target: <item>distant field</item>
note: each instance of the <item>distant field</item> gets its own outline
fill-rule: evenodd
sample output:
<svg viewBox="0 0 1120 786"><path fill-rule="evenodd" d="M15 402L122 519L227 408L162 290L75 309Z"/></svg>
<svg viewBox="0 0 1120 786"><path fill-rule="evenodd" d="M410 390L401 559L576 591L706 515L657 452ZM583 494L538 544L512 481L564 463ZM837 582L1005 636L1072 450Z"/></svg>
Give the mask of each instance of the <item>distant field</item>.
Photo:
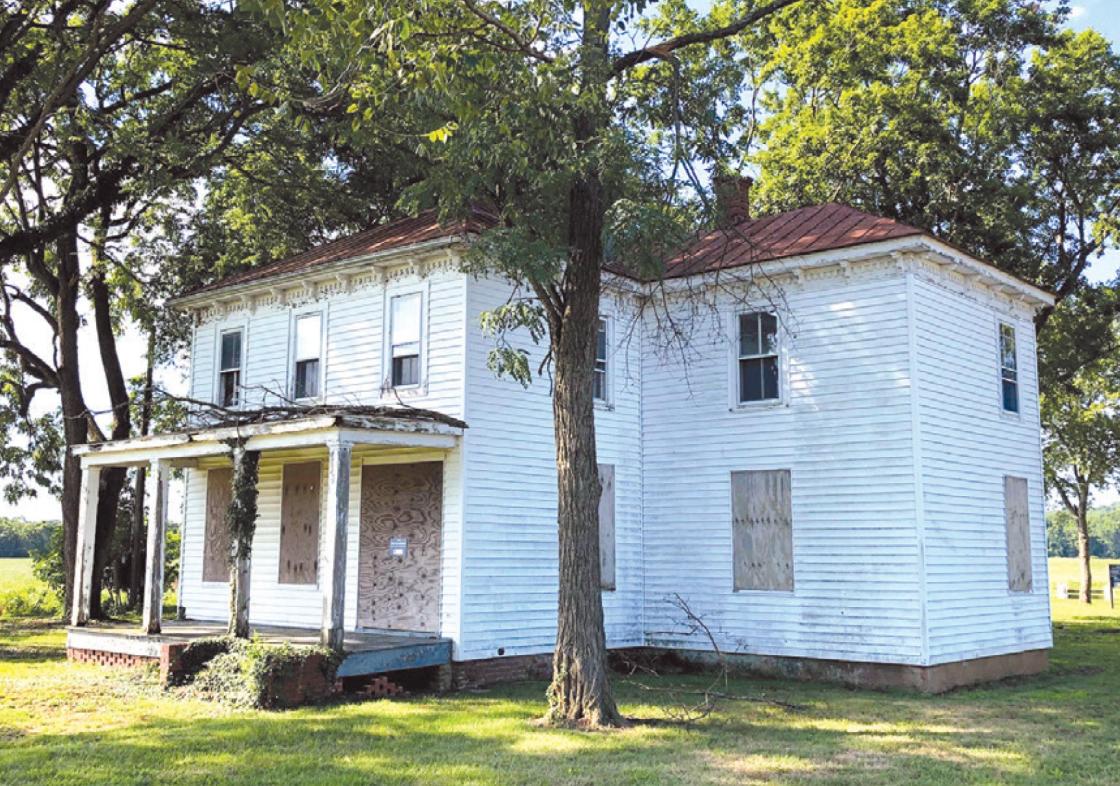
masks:
<svg viewBox="0 0 1120 786"><path fill-rule="evenodd" d="M0 558L0 593L24 588L29 585L38 584L38 580L33 576L31 559L24 557L18 558Z"/></svg>
<svg viewBox="0 0 1120 786"><path fill-rule="evenodd" d="M1048 559L1049 569L1049 579L1051 595L1060 582L1067 582L1071 591L1080 589L1080 561L1076 558L1067 558L1053 557ZM1099 592L1103 587L1103 582L1108 574L1107 565L1112 564L1120 564L1120 560L1111 560L1092 558L1091 563L1091 568L1094 590Z"/></svg>

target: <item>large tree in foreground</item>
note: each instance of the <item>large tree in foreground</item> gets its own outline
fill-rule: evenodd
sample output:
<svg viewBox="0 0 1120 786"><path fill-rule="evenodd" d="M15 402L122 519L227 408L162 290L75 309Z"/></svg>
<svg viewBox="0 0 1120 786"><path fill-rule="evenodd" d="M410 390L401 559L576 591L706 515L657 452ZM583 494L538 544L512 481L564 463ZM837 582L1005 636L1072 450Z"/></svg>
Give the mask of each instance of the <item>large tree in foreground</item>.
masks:
<svg viewBox="0 0 1120 786"><path fill-rule="evenodd" d="M1109 352L1081 365L1069 379L1054 384L1042 394L1040 402L1041 420L1044 430L1044 467L1047 484L1076 522L1077 552L1081 567L1080 601L1091 604L1092 592L1091 549L1088 516L1093 494L1112 486L1120 476L1120 359L1115 352ZM1100 310L1091 306L1082 307L1080 296L1069 299L1057 310L1040 346L1045 368L1046 358L1076 354L1081 343L1113 343L1119 327L1112 321L1101 324L1085 320ZM1109 299L1113 308L1118 297L1115 287L1104 287L1098 292L1089 293L1089 297ZM1085 336L1101 332L1112 338L1110 342L1101 337L1085 342Z"/></svg>
<svg viewBox="0 0 1120 786"><path fill-rule="evenodd" d="M679 148L689 138L672 130L706 122L719 128L721 109L675 99L692 93L680 74L705 57L715 71L734 63L740 36L798 0L716 3L708 15L697 15L678 0L657 4L608 0L499 2L492 0L327 0L295 5L262 2L262 11L287 31L295 53L319 75L302 93L277 96L282 103L325 114L343 114L339 136L358 146L364 138L402 141L423 164L426 179L406 194L406 206L437 205L444 214L462 214L475 204L493 210L498 220L473 263L509 278L521 293L491 317L493 324L547 335L557 463L559 574L558 617L549 716L555 722L614 726L622 721L612 696L607 668L598 558L597 474L593 401L593 368L604 251L611 215L654 217L663 207L662 166L692 156ZM283 76L246 68L243 83L272 94ZM524 379L529 371L525 356L507 351L496 363ZM737 85L734 76L719 85L703 84L717 92ZM684 117L691 107L707 116ZM670 107L659 119L656 109Z"/></svg>

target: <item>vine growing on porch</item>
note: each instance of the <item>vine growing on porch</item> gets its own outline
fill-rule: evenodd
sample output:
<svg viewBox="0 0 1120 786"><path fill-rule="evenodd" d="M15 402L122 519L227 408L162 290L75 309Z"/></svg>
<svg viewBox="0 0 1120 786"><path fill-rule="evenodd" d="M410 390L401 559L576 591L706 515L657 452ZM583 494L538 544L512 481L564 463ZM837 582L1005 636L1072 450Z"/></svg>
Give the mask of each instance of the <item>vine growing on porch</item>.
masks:
<svg viewBox="0 0 1120 786"><path fill-rule="evenodd" d="M251 548L256 525L257 511L259 451L247 450L243 439L230 440L233 462L232 498L227 510L226 523L229 530L231 546L230 609L229 635L241 638L249 638L249 584Z"/></svg>

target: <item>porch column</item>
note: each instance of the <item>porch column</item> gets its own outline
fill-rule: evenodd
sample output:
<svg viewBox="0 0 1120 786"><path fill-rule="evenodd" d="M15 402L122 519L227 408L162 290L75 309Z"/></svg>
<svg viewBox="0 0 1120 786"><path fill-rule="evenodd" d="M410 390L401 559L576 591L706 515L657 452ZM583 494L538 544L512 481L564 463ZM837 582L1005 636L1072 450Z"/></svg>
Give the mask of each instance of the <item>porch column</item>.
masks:
<svg viewBox="0 0 1120 786"><path fill-rule="evenodd" d="M337 651L342 651L344 638L344 621L350 479L352 448L350 443L341 442L328 445L327 511L333 511L333 516L328 516L325 529L325 575L321 585L323 590L323 603L321 644Z"/></svg>
<svg viewBox="0 0 1120 786"><path fill-rule="evenodd" d="M80 491L73 579L71 625L80 626L88 623L90 617L96 524L101 468L97 467L82 468Z"/></svg>
<svg viewBox="0 0 1120 786"><path fill-rule="evenodd" d="M150 475L152 482L152 501L148 524L144 597L142 624L143 631L147 634L160 634L161 628L164 569L163 570L167 514L168 510L169 466L166 460L156 459L150 463Z"/></svg>

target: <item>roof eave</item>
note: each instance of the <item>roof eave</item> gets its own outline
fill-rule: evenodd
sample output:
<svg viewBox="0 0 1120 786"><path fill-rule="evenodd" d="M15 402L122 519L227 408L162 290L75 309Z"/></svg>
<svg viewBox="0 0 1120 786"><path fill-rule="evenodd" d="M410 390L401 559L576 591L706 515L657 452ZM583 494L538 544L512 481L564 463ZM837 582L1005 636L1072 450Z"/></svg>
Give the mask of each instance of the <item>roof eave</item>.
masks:
<svg viewBox="0 0 1120 786"><path fill-rule="evenodd" d="M1029 301L1036 309L1054 305L1055 299L1051 293L998 269L994 265L971 256L940 241L925 233L920 232L912 235L865 242L807 254L793 255L773 259L652 280L643 280L619 271L608 271L610 275L635 281L639 285L652 286L677 282L683 287L692 286L698 278L715 277L753 266L761 275L772 276L813 268L833 266L842 263L909 252L925 252L935 256L939 265L952 265L988 279L1004 292Z"/></svg>
<svg viewBox="0 0 1120 786"><path fill-rule="evenodd" d="M294 282L305 284L320 281L328 281L350 270L369 266L378 267L390 265L401 258L454 246L467 244L472 233L468 231L458 235L451 235L421 242L327 262L304 269L276 275L267 275L261 278L186 294L170 299L167 303L170 307L182 310L194 309L215 301L221 301L266 291L273 288L289 286Z"/></svg>

